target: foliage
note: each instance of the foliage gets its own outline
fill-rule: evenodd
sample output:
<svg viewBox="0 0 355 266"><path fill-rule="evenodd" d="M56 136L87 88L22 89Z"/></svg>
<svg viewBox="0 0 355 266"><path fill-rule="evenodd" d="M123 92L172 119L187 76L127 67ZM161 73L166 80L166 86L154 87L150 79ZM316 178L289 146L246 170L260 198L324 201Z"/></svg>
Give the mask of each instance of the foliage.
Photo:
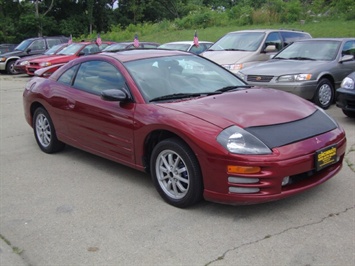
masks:
<svg viewBox="0 0 355 266"><path fill-rule="evenodd" d="M101 34L102 39L113 40L132 40L134 35L157 37L161 39L165 38L162 34L172 35L177 39L183 31L209 31L215 27L234 28L262 26L269 27L276 24L287 25L294 23L299 24L301 20L307 23L311 21L315 23L335 20L351 22L355 20L355 0L349 0L122 0L116 1L118 8L112 9L114 0L55 0L51 9L45 14L53 0L45 0L39 1L39 16L35 16L34 0L0 0L0 42L19 42L26 38L36 36L40 34L47 35L72 35L75 40L96 38L97 33Z"/></svg>

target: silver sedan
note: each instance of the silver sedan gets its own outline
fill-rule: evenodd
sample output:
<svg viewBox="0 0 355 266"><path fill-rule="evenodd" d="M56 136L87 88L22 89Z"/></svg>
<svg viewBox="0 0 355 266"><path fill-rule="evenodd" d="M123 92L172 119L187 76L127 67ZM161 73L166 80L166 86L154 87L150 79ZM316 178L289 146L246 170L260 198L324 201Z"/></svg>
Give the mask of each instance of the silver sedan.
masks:
<svg viewBox="0 0 355 266"><path fill-rule="evenodd" d="M343 79L349 74L355 70L355 38L316 38L304 40L296 41L285 48L268 61L242 70L237 74L251 85L274 88L295 94L301 97L312 101L326 110L334 101L335 95L335 89L339 87Z"/></svg>

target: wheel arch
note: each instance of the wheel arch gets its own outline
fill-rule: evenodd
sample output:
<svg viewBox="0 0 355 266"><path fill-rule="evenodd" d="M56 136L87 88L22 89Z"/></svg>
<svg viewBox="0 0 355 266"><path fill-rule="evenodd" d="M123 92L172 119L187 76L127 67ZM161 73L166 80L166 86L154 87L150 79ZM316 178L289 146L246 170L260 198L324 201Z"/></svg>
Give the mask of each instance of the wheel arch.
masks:
<svg viewBox="0 0 355 266"><path fill-rule="evenodd" d="M155 130L151 132L150 133L146 138L144 142L143 152L143 156L142 160L143 166L146 172L150 174L150 161L152 153L153 150L156 145L163 140L170 138L176 138L182 141L191 149L194 154L196 154L196 153L189 143L180 136L175 133L168 130L163 129L161 130ZM196 158L199 165L200 167L199 159L197 156Z"/></svg>

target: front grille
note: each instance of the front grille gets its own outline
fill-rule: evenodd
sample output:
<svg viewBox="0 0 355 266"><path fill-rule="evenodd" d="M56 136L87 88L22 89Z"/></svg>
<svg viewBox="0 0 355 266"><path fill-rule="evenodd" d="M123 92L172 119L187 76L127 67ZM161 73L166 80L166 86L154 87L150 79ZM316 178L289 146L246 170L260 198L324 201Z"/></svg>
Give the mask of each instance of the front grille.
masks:
<svg viewBox="0 0 355 266"><path fill-rule="evenodd" d="M273 78L275 76L271 76L255 75L248 75L247 77L247 81L254 82L270 82Z"/></svg>

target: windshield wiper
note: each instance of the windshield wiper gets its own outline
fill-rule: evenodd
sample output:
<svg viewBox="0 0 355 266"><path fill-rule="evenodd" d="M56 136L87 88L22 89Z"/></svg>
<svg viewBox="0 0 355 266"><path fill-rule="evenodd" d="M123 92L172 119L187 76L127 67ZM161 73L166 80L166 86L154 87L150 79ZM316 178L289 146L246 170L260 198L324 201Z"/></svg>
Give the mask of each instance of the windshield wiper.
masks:
<svg viewBox="0 0 355 266"><path fill-rule="evenodd" d="M196 97L201 96L206 96L218 94L221 94L221 92L217 91L215 92L208 92L190 93L178 93L161 96L151 99L149 102L165 100L172 100L179 99Z"/></svg>
<svg viewBox="0 0 355 266"><path fill-rule="evenodd" d="M221 93L237 89L251 88L253 86L247 85L241 85L239 86L227 86L220 89L216 90L216 92L221 92Z"/></svg>
<svg viewBox="0 0 355 266"><path fill-rule="evenodd" d="M311 58L305 57L292 57L288 59L295 60L307 60L316 61L316 60Z"/></svg>
<svg viewBox="0 0 355 266"><path fill-rule="evenodd" d="M275 59L286 60L290 58L278 57L274 57L271 59Z"/></svg>
<svg viewBox="0 0 355 266"><path fill-rule="evenodd" d="M226 51L247 51L249 50L241 49L232 48L223 49Z"/></svg>

